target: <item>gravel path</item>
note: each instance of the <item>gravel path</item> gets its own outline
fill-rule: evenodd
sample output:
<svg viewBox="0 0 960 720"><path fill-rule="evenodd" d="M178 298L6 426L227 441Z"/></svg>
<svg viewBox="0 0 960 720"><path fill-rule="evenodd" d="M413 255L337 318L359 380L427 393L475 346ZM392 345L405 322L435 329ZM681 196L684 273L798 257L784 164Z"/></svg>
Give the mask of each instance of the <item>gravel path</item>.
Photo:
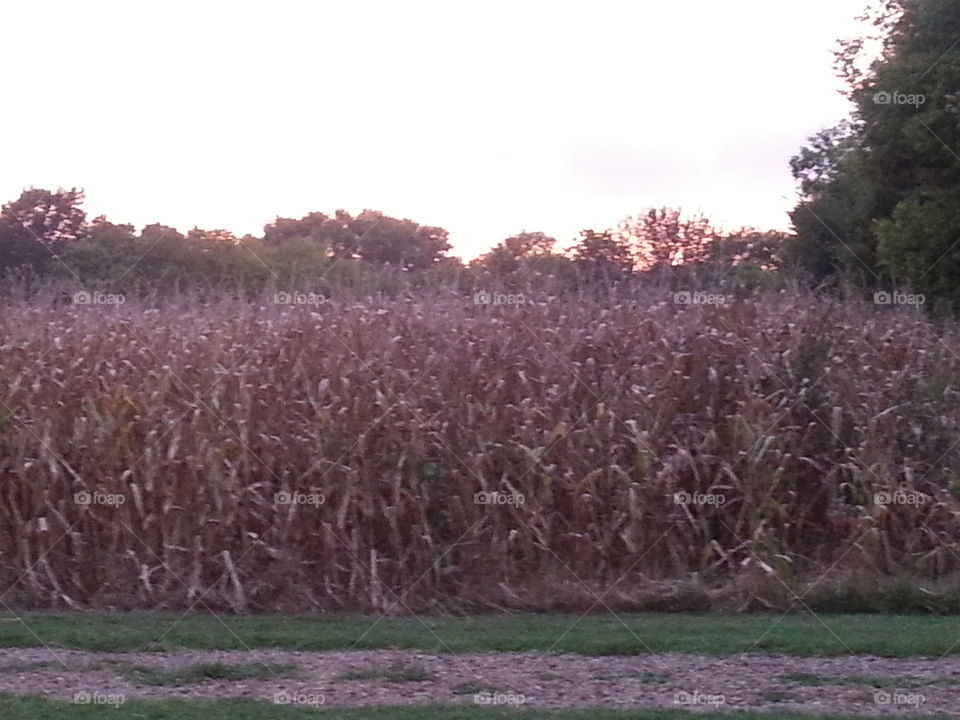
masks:
<svg viewBox="0 0 960 720"><path fill-rule="evenodd" d="M241 697L330 707L438 703L522 704L535 707L686 708L696 710L754 710L877 715L946 714L960 718L960 658L928 659L893 659L869 657L809 658L749 654L721 658L682 654L592 657L525 653L488 653L437 655L406 651L299 652L279 650L226 651L187 651L172 653L109 653L48 649L12 649L0 651L0 692L35 695L106 704L136 698L214 698ZM186 672L191 666L211 663L236 665L259 676L240 680L182 678L171 681L170 671ZM148 676L167 684L149 685L142 683ZM207 674L223 671L217 666ZM287 669L263 666L294 666Z"/></svg>

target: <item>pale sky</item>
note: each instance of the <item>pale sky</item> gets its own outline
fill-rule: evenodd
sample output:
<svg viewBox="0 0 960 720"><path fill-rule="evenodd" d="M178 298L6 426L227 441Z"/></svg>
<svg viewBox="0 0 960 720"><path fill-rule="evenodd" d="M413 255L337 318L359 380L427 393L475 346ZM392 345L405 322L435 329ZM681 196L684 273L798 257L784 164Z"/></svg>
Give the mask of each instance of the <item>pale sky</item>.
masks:
<svg viewBox="0 0 960 720"><path fill-rule="evenodd" d="M160 221L185 231L194 226L257 234L275 217L368 208L448 229L457 255L469 258L519 230L542 230L566 242L584 227L604 228L647 207L665 205L703 211L725 226L750 225L786 229L796 190L787 165L806 137L844 117L850 111L830 68L836 38L853 33L866 0L632 0L436 2L385 0L142 3L49 0L43 3L7 2L3 7L0 203L16 198L24 187L84 187L87 212L137 226Z"/></svg>

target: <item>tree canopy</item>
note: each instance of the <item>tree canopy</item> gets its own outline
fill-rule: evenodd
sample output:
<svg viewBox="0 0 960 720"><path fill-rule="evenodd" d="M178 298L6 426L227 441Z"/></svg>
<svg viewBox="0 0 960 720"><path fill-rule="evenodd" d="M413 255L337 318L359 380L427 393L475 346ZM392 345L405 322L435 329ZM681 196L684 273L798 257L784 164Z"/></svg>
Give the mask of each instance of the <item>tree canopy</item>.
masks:
<svg viewBox="0 0 960 720"><path fill-rule="evenodd" d="M854 108L850 119L811 138L790 164L802 196L791 216L797 235L789 252L815 281L838 275L866 287L907 286L931 298L940 308L960 308L960 214L956 209L960 200L960 38L960 5L953 0L888 0L862 18L874 28L874 34L842 42L835 63ZM868 65L863 59L871 47L879 47L879 55Z"/></svg>

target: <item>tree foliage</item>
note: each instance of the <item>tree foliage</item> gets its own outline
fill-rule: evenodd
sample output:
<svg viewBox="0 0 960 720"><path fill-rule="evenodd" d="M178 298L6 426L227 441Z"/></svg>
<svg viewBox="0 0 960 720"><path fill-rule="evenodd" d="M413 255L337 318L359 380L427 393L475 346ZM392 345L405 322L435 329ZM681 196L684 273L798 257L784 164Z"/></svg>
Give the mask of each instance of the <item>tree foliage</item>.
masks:
<svg viewBox="0 0 960 720"><path fill-rule="evenodd" d="M49 263L64 246L80 238L84 231L86 215L80 206L83 200L83 192L77 189L51 191L43 189L32 188L22 192L18 199L4 204L0 210L0 269L27 266L39 268Z"/></svg>
<svg viewBox="0 0 960 720"><path fill-rule="evenodd" d="M602 231L588 229L581 232L579 240L572 250L572 258L582 272L591 282L608 283L622 278L632 273L634 268L634 259L629 245L624 238L610 230Z"/></svg>
<svg viewBox="0 0 960 720"><path fill-rule="evenodd" d="M706 257L710 244L720 236L703 215L684 216L680 209L652 208L637 216L628 216L619 225L618 234L623 243L630 248L636 265L643 269L655 271L665 276L673 265L702 261Z"/></svg>
<svg viewBox="0 0 960 720"><path fill-rule="evenodd" d="M504 276L524 272L533 266L542 265L545 258L554 259L559 256L555 255L556 239L541 232L530 232L524 231L504 239L490 251L474 261L473 266L497 276Z"/></svg>
<svg viewBox="0 0 960 720"><path fill-rule="evenodd" d="M333 217L317 212L311 213L298 220L289 218L278 218L264 228L264 240L269 244L277 244L297 238L309 238L323 245L334 258L355 258L382 265L390 265L407 270L424 270L439 262L451 248L446 230L438 227L421 225L409 219L397 219L373 210L365 210L355 217L343 210L337 210Z"/></svg>
<svg viewBox="0 0 960 720"><path fill-rule="evenodd" d="M800 187L801 199L791 216L798 235L789 252L816 280L838 274L863 285L907 285L945 307L960 307L960 284L956 273L960 258L955 242L960 238L960 216L953 210L960 199L960 52L960 5L953 0L886 0L862 19L874 28L874 35L843 42L836 56L836 69L847 85L846 95L855 104L851 120L815 136L790 164ZM863 62L871 47L880 47L872 64Z"/></svg>
<svg viewBox="0 0 960 720"><path fill-rule="evenodd" d="M538 284L557 292L590 290L631 278L635 281L718 281L737 277L747 268L765 272L780 264L770 233L721 234L702 216L684 217L679 210L656 208L625 219L616 229L585 229L569 249L560 251L556 238L539 231L524 231L506 238L466 268L459 259L446 255L450 247L446 230L366 209L356 216L339 209L332 216L315 211L299 219L279 217L265 227L262 237L238 237L227 230L194 228L185 233L162 223L147 224L138 232L132 224L115 223L101 215L88 222L80 206L81 192L32 190L5 206L0 214L0 268L27 265L36 271L87 287L116 292L146 292L225 285L248 294L263 292L264 288L301 289L321 293L334 286L356 288L365 283L379 292L397 293L431 283L462 287L465 283L494 282L490 287L513 287L519 292L533 291Z"/></svg>
<svg viewBox="0 0 960 720"><path fill-rule="evenodd" d="M83 200L83 191L76 189L52 191L33 188L24 191L17 200L4 204L0 213L0 220L4 225L19 226L47 247L53 248L80 237L85 223L86 215L80 206Z"/></svg>

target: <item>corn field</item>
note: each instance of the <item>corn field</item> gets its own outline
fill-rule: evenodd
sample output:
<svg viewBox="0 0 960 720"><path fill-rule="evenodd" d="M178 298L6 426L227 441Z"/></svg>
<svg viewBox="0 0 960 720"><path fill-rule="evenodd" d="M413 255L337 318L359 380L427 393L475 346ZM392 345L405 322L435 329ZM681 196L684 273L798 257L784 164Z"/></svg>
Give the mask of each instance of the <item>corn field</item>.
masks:
<svg viewBox="0 0 960 720"><path fill-rule="evenodd" d="M749 586L758 594L797 593L826 574L880 580L908 574L923 583L950 582L959 572L960 336L914 313L862 303L783 294L712 305L676 305L666 292L620 300L558 299L502 305L477 305L471 296L436 293L404 300L330 301L314 306L181 298L166 303L65 306L9 301L0 307L0 607L391 612L625 608L692 581L709 595Z"/></svg>

